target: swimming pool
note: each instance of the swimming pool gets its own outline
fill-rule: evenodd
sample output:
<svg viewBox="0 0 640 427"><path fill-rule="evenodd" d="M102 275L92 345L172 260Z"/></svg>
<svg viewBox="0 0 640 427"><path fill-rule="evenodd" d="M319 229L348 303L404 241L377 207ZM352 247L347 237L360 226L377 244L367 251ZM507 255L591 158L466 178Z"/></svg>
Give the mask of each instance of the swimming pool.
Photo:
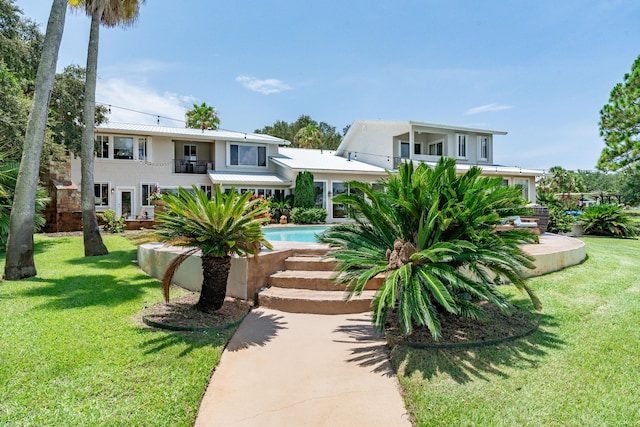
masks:
<svg viewBox="0 0 640 427"><path fill-rule="evenodd" d="M263 229L263 232L267 240L272 241L284 241L310 243L317 243L318 241L314 235L319 234L326 230L330 226L322 225L320 226L310 226L268 227Z"/></svg>

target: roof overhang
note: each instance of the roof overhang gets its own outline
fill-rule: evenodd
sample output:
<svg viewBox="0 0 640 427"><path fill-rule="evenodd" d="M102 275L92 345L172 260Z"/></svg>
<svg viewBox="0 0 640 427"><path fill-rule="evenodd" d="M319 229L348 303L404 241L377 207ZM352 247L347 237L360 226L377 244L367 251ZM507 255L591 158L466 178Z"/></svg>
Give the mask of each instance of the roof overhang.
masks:
<svg viewBox="0 0 640 427"><path fill-rule="evenodd" d="M246 186L250 185L255 186L279 186L286 187L291 185L292 181L276 174L260 173L246 173L209 171L208 174L209 178L213 184L227 186Z"/></svg>

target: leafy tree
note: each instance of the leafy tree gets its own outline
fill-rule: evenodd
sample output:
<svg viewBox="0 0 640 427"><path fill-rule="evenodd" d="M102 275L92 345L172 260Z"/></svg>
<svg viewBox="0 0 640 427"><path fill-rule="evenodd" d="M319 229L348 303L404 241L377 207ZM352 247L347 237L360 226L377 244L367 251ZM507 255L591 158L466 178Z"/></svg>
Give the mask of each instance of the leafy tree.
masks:
<svg viewBox="0 0 640 427"><path fill-rule="evenodd" d="M5 68L15 76L23 87L22 91L32 94L43 44L44 37L35 23L22 17L22 11L14 5L14 0L0 0L0 68Z"/></svg>
<svg viewBox="0 0 640 427"><path fill-rule="evenodd" d="M163 279L164 299L169 300L169 287L174 273L180 264L196 251L201 249L201 256L203 272L203 281L199 300L195 307L199 310L205 312L218 310L223 305L226 292L226 286L230 268L230 255L235 254L241 256L257 253L261 245L271 249L271 244L266 240L261 227L269 222L268 205L258 198L252 198L252 192L238 194L234 189L224 194L217 185L212 199L208 199L206 192L193 185L192 191L180 187L176 193L166 193L163 197L165 203L165 212L156 213L160 223L158 227L159 233L168 244L193 247L169 265Z"/></svg>
<svg viewBox="0 0 640 427"><path fill-rule="evenodd" d="M336 149L340 144L342 137L339 133L337 133L335 127L331 126L325 122L317 122L307 115L302 115L294 122L290 123L280 120L274 123L274 125L255 130L255 133L266 134L292 142L291 147L312 148ZM309 145L308 141L304 136L307 134L314 133L313 129L317 130L317 138L314 136L311 140L313 146L305 146L301 144ZM302 144L295 138L301 130L310 127L308 132L302 131Z"/></svg>
<svg viewBox="0 0 640 427"><path fill-rule="evenodd" d="M58 149L68 150L79 155L81 151L82 134L84 126L84 90L86 74L85 69L77 65L71 65L64 68L63 72L55 75L54 87L51 98L49 126L51 138L52 152ZM97 126L107 121L108 108L96 104L94 125Z"/></svg>
<svg viewBox="0 0 640 427"><path fill-rule="evenodd" d="M581 175L569 170L564 169L560 166L553 166L549 171L552 175L543 178L540 180L539 185L543 191L554 193L567 193L565 194L584 192L586 189Z"/></svg>
<svg viewBox="0 0 640 427"><path fill-rule="evenodd" d="M440 313L445 312L476 319L485 317L478 303L482 300L490 301L504 311L510 311L510 302L497 288L505 279L528 293L536 308L541 303L525 282L522 271L532 267L531 258L523 253L520 247L521 242L533 242L537 239L530 231L516 228L498 232L494 229L503 217L527 214L519 189L503 186L501 177L481 177L481 169L473 167L462 176L456 175L455 160L443 158L432 170L424 163L414 169L412 162L401 165L397 177L390 173L387 179L378 183L382 188L367 183L351 182L349 187L359 190L338 196L333 200L359 212L354 222L331 227L320 239L338 249L331 254L338 260L340 273L335 280L346 285L351 295L361 293L368 280L381 273L387 275L373 302L373 322L379 329L383 329L390 311L397 307L397 316L403 333L410 334L416 325L427 326L435 340L440 336Z"/></svg>
<svg viewBox="0 0 640 427"><path fill-rule="evenodd" d="M637 163L640 158L640 100L640 55L632 65L631 72L624 75L623 82L615 85L611 92L609 101L600 112L600 134L604 139L606 145L599 158L597 167L602 170L618 170Z"/></svg>
<svg viewBox="0 0 640 427"><path fill-rule="evenodd" d="M193 104L193 108L186 113L186 128L201 129L203 133L205 130L215 130L218 128L220 121L218 114L214 107L210 106L203 102L201 105Z"/></svg>
<svg viewBox="0 0 640 427"><path fill-rule="evenodd" d="M108 27L132 25L139 13L140 0L73 0L73 5L82 7L91 18L87 58L86 75L84 90L83 130L82 134L81 157L81 197L83 232L85 256L107 255L108 251L101 238L95 210L94 185L94 173L93 175L95 145L94 140L95 116L95 98L99 44L100 24Z"/></svg>
<svg viewBox="0 0 640 427"><path fill-rule="evenodd" d="M27 124L24 147L15 189L15 195L10 220L10 228L8 240L4 277L9 280L16 280L37 275L33 256L34 248L33 233L35 218L35 204L40 158L43 146L47 120L49 96L53 87L58 54L63 32L66 13L66 0L53 0L37 74L34 97Z"/></svg>
<svg viewBox="0 0 640 427"><path fill-rule="evenodd" d="M296 134L294 138L294 142L298 147L303 148L319 148L322 142L321 137L321 133L316 127L310 124L305 127L300 129Z"/></svg>
<svg viewBox="0 0 640 427"><path fill-rule="evenodd" d="M611 193L618 194L620 191L620 175L615 173L605 173L601 171L586 171L580 170L577 172L585 186L585 191L591 193Z"/></svg>
<svg viewBox="0 0 640 427"><path fill-rule="evenodd" d="M627 168L619 173L619 191L623 203L628 204L632 206L636 206L640 204L640 166L635 166Z"/></svg>
<svg viewBox="0 0 640 427"><path fill-rule="evenodd" d="M313 173L306 171L299 173L296 178L296 184L294 192L294 200L293 207L306 208L313 208L315 205L315 192L313 182L314 182Z"/></svg>
<svg viewBox="0 0 640 427"><path fill-rule="evenodd" d="M19 81L14 75L5 68L0 68L0 92L2 95L0 98L0 151L5 154L5 159L15 160L19 160L21 154L29 107L27 98L23 94Z"/></svg>

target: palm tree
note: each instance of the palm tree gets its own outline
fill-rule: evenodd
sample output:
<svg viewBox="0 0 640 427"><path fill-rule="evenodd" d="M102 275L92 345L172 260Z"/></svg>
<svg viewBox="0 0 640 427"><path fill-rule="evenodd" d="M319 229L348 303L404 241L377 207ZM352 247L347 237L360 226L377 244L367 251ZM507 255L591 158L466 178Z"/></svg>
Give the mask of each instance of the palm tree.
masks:
<svg viewBox="0 0 640 427"><path fill-rule="evenodd" d="M321 135L319 130L312 124L308 124L307 126L300 129L296 134L294 138L294 142L298 147L303 148L315 148L319 147L322 143Z"/></svg>
<svg viewBox="0 0 640 427"><path fill-rule="evenodd" d="M203 102L201 105L193 104L193 108L186 112L186 128L201 129L203 133L205 130L215 130L218 128L220 121L218 114L214 107L210 106Z"/></svg>
<svg viewBox="0 0 640 427"><path fill-rule="evenodd" d="M200 250L203 270L203 281L199 300L195 307L204 312L219 310L224 302L227 281L230 269L232 254L243 256L256 254L262 245L270 249L271 245L264 237L261 227L268 222L268 205L257 198L252 200L252 192L246 192L241 195L232 190L227 193L222 193L219 186L215 186L215 193L210 201L207 196L206 192L193 185L192 191L180 187L176 193L166 193L163 197L165 204L165 211L157 214L160 223L158 227L159 234L171 245L188 246L193 247L169 265L163 279L163 288L166 301L169 301L169 287L174 273L180 264L196 251Z"/></svg>
<svg viewBox="0 0 640 427"><path fill-rule="evenodd" d="M35 91L25 134L25 141L15 191L15 196L11 213L4 278L10 280L18 280L23 278L32 277L37 274L33 257L34 249L33 233L35 220L36 191L38 183L40 159L43 147L48 113L49 96L52 91L59 49L63 33L66 14L66 0L54 0L52 5L37 73Z"/></svg>
<svg viewBox="0 0 640 427"><path fill-rule="evenodd" d="M473 167L462 176L456 175L455 160L443 158L433 170L423 163L416 168L410 162L400 166L397 178L389 173L389 178L378 183L383 189L365 183L353 182L349 185L356 191L335 197L334 202L345 204L354 213L355 223L333 226L320 239L338 249L331 254L338 260L340 272L335 280L346 285L352 295L361 293L368 280L381 273L387 275L373 302L374 324L383 330L389 311L397 307L397 315L403 333L410 334L415 325L428 327L434 339L438 339L440 332L439 313L445 312L476 319L484 318L478 301L487 300L507 312L511 307L507 299L496 287L506 279L528 293L535 307L540 307L540 302L525 282L522 272L527 268L532 268L531 258L523 253L519 245L523 242L534 242L537 238L527 230L513 229L496 233L495 228L503 217L526 214L520 190L501 186L501 177L481 177L479 168Z"/></svg>
<svg viewBox="0 0 640 427"><path fill-rule="evenodd" d="M101 238L95 210L94 177L94 155L95 99L100 24L110 27L118 25L132 25L139 13L140 2L136 0L74 0L73 4L83 8L91 18L90 34L88 48L84 97L84 106L83 117L85 126L83 130L81 152L81 195L83 234L85 256L107 255L108 251Z"/></svg>

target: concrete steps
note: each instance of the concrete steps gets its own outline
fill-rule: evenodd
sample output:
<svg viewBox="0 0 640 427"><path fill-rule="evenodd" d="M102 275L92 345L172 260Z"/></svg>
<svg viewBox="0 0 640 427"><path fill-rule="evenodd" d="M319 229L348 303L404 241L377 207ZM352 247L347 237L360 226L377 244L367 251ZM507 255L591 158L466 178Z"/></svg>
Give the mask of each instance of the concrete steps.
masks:
<svg viewBox="0 0 640 427"><path fill-rule="evenodd" d="M347 301L348 295L344 286L338 285L332 280L336 273L336 264L334 260L328 259L316 254L297 254L285 259L285 270L270 275L268 282L269 288L258 293L258 301L260 306L288 312L322 314L347 314L360 313L369 311L372 300L384 279L380 276L369 281L362 294L358 296L353 296L351 300Z"/></svg>

